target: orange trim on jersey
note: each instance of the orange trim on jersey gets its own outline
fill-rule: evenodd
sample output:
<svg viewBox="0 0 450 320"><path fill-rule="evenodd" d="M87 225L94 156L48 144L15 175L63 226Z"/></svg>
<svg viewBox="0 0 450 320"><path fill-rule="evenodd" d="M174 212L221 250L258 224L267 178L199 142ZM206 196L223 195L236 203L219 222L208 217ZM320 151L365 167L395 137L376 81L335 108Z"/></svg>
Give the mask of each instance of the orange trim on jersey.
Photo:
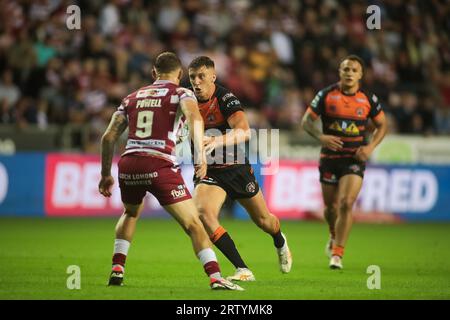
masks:
<svg viewBox="0 0 450 320"><path fill-rule="evenodd" d="M352 142L363 141L364 137L360 136L356 137L339 137L340 140L344 142ZM362 130L359 127L357 128L360 130ZM364 129L365 129L365 127L361 127Z"/></svg>
<svg viewBox="0 0 450 320"><path fill-rule="evenodd" d="M211 241L214 243L221 238L224 233L226 233L226 230L221 226L219 226L210 237Z"/></svg>
<svg viewBox="0 0 450 320"><path fill-rule="evenodd" d="M384 116L384 111L381 111L378 115L373 118L372 119L376 121L377 121L378 118L383 114Z"/></svg>
<svg viewBox="0 0 450 320"><path fill-rule="evenodd" d="M308 110L314 120L316 120L319 116L318 114L314 112L312 108L310 106L307 108L307 112Z"/></svg>

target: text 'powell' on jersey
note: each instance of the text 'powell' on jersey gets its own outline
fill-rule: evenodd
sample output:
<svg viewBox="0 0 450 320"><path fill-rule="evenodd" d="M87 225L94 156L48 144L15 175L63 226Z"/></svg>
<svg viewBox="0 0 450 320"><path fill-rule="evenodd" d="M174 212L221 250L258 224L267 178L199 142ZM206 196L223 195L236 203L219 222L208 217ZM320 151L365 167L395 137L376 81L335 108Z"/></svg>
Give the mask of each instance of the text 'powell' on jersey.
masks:
<svg viewBox="0 0 450 320"><path fill-rule="evenodd" d="M159 157L170 161L176 164L176 157L175 150L177 135L178 131L183 127L185 118L179 105L180 101L184 99L196 99L192 91L165 80L157 80L151 85L141 88L127 96L122 102L117 110L127 116L129 131L126 149L123 155L137 152Z"/></svg>

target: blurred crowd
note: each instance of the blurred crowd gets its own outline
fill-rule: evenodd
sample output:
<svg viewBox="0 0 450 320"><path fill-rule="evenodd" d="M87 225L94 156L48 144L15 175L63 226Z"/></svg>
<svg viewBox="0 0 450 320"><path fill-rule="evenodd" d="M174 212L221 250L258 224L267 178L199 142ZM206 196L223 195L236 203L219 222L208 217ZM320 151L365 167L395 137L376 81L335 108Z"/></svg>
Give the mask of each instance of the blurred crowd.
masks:
<svg viewBox="0 0 450 320"><path fill-rule="evenodd" d="M406 1L269 0L265 1L235 0L166 0L162 1L126 0L105 1L97 0L68 1L60 0L16 1L0 0L0 124L15 124L20 127L37 125L44 130L51 124L90 125L92 145L84 146L87 151L97 151L99 137L123 97L134 90L151 82L152 60L162 51L169 50L177 53L185 66L197 55L208 55L215 61L219 82L234 92L244 104L253 127L297 130L305 109L317 91L337 81L339 61L348 54L359 54L366 63L364 88L377 94L385 106L392 132L427 135L450 133L450 0ZM81 30L69 30L66 24L68 16L66 9L74 3L81 8ZM369 30L366 25L368 5L378 5L381 13L381 30ZM187 77L182 83L188 86Z"/></svg>

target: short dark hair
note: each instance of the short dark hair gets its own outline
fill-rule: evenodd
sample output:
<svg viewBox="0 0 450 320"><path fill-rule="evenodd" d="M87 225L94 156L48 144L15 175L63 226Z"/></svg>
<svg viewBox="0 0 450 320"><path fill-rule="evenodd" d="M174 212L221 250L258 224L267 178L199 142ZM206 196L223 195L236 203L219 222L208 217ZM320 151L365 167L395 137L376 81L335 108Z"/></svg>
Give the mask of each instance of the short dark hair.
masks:
<svg viewBox="0 0 450 320"><path fill-rule="evenodd" d="M164 52L160 54L159 54L156 59L154 65L154 67L157 73L163 74L172 72L178 69L182 68L181 60L178 57L175 53L169 52Z"/></svg>
<svg viewBox="0 0 450 320"><path fill-rule="evenodd" d="M193 69L197 69L203 66L207 67L208 68L214 68L215 66L214 61L208 57L206 56L199 56L192 60L193 61L189 64L188 69L192 68Z"/></svg>
<svg viewBox="0 0 450 320"><path fill-rule="evenodd" d="M353 54L347 56L341 61L341 65L343 61L348 60L354 61L358 62L361 66L362 70L362 74L364 74L365 70L365 64L362 58L357 55Z"/></svg>

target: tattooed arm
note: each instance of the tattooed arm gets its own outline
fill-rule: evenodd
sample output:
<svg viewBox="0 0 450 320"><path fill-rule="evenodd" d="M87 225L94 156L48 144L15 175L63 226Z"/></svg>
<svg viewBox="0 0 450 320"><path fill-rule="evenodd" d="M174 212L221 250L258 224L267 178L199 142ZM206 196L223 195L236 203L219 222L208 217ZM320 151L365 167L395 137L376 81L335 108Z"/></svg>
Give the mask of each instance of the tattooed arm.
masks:
<svg viewBox="0 0 450 320"><path fill-rule="evenodd" d="M108 127L102 137L101 142L101 180L99 184L99 192L103 195L107 197L111 197L111 188L114 182L114 180L111 174L111 169L115 143L122 133L124 132L128 125L126 116L120 112L115 112L113 115Z"/></svg>

